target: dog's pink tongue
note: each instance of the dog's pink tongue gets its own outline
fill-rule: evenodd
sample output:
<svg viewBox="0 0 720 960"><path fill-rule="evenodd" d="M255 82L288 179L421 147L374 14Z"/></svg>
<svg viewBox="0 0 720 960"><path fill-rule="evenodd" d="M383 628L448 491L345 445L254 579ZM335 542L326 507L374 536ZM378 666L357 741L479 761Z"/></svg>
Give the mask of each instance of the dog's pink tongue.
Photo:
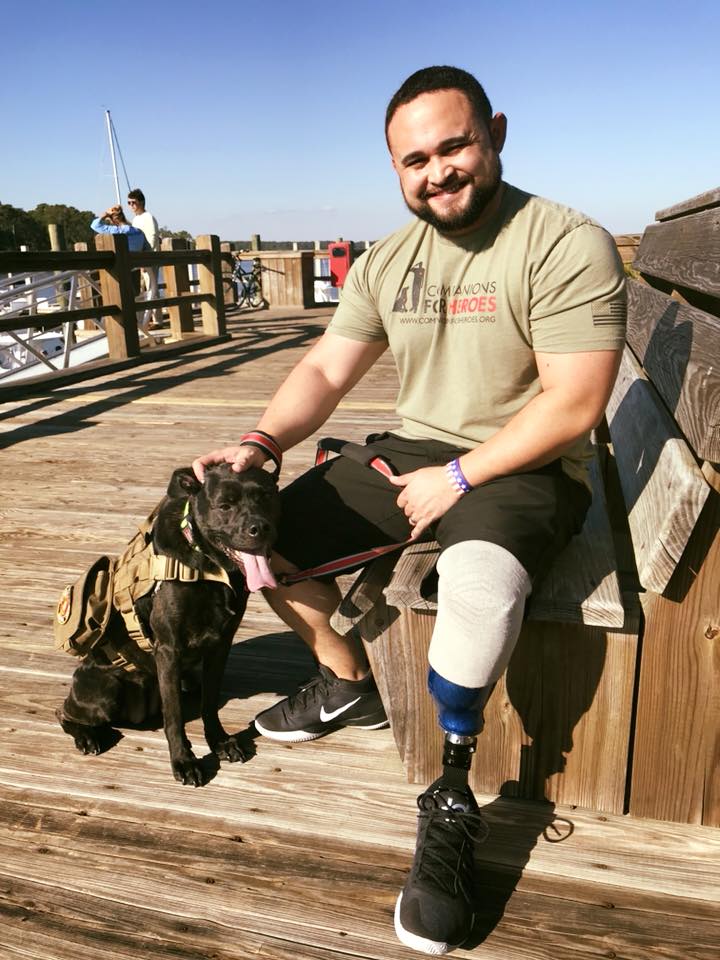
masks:
<svg viewBox="0 0 720 960"><path fill-rule="evenodd" d="M270 568L266 557L260 554L241 553L240 554L242 560L248 591L253 592L265 587L272 588L277 588L277 582Z"/></svg>

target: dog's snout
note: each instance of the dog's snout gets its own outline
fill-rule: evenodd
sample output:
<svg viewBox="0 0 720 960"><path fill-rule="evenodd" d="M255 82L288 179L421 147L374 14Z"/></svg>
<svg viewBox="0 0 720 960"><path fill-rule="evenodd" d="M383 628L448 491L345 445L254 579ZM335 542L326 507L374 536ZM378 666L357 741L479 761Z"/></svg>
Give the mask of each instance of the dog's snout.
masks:
<svg viewBox="0 0 720 960"><path fill-rule="evenodd" d="M246 529L249 536L254 539L268 538L267 537L270 531L270 524L262 519L256 518L249 523Z"/></svg>

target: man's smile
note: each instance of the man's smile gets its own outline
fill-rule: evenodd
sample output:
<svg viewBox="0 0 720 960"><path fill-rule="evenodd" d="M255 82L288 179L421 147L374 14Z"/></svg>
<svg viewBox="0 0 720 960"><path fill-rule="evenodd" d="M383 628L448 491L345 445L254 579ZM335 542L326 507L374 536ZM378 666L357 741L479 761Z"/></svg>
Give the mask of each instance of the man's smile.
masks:
<svg viewBox="0 0 720 960"><path fill-rule="evenodd" d="M421 199L425 200L450 195L454 195L470 182L469 180L458 180L447 184L442 187L423 191Z"/></svg>

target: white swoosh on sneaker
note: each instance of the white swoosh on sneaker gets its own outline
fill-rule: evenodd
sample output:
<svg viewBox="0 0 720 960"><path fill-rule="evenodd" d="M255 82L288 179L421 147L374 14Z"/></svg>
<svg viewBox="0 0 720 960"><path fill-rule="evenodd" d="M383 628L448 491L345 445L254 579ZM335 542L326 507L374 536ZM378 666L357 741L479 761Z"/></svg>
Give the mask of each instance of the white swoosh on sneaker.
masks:
<svg viewBox="0 0 720 960"><path fill-rule="evenodd" d="M323 704L320 711L320 720L323 722L328 722L336 718L358 702L360 701L361 697L359 697L332 711L326 711Z"/></svg>

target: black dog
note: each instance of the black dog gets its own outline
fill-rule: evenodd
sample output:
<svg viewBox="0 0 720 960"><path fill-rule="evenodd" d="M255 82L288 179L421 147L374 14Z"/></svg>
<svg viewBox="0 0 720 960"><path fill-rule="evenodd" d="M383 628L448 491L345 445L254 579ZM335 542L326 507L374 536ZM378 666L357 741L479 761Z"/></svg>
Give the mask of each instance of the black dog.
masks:
<svg viewBox="0 0 720 960"><path fill-rule="evenodd" d="M181 705L181 689L201 677L201 712L207 744L218 758L233 761L248 759L236 737L227 734L219 721L218 706L220 687L232 641L246 608L248 590L275 585L266 560L274 540L279 513L279 499L275 480L269 472L253 468L236 474L227 463L208 468L202 485L189 468L176 470L155 515L152 537L156 553L175 558L195 570L228 571L231 587L220 581L201 579L191 582L164 580L136 602L136 613L151 644L151 652L134 647L131 658L134 670L113 664L108 650L127 648L129 635L122 615L114 608L102 638L74 673L71 690L58 714L63 730L74 738L77 748L84 754L100 753L106 744L111 724L141 722L161 710L175 780L198 787L204 780L202 769L185 734Z"/></svg>

